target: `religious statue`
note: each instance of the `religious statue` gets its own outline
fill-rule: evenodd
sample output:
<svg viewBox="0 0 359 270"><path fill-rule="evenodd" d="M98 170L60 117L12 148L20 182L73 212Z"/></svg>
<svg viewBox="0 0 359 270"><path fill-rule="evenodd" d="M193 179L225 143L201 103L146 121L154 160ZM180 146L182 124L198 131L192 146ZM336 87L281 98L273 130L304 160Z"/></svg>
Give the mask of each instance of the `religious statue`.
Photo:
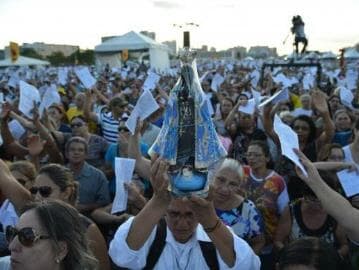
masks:
<svg viewBox="0 0 359 270"><path fill-rule="evenodd" d="M195 194L199 196L206 196L209 188L209 181L208 172L220 159L224 158L227 154L217 136L208 108L207 99L201 87L199 80L196 66L195 55L186 45L184 49L180 55L181 65L180 77L170 93L169 98L165 112L163 125L157 138L150 150L150 155L156 154L165 160L169 162L170 190L174 196L186 196L190 194Z"/></svg>

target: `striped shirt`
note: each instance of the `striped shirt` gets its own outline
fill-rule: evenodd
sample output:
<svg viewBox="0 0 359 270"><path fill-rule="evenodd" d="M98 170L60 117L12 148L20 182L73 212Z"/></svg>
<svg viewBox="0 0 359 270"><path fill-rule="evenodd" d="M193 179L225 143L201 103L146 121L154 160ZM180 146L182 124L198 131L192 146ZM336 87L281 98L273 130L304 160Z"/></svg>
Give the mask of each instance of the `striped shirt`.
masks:
<svg viewBox="0 0 359 270"><path fill-rule="evenodd" d="M119 121L113 118L112 113L104 110L101 110L98 114L99 124L101 125L102 129L103 137L110 143L117 143L118 135L118 133Z"/></svg>

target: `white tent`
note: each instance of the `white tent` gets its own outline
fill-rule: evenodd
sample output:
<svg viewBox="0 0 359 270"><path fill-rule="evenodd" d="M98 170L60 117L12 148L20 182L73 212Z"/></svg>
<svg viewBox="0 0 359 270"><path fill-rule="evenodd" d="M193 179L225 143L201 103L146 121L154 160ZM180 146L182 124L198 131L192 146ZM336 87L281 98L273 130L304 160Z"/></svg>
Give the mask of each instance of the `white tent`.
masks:
<svg viewBox="0 0 359 270"><path fill-rule="evenodd" d="M108 64L112 67L120 67L122 62L121 55L122 50L128 50L130 57L135 54L141 62L141 58L146 55L149 55L150 63L150 67L160 71L166 69L170 67L169 56L169 50L168 46L157 42L150 38L142 34L131 31L121 36L115 37L107 40L101 44L95 47L96 59L96 63L97 67L99 67Z"/></svg>
<svg viewBox="0 0 359 270"><path fill-rule="evenodd" d="M354 49L356 48L349 48L351 49L347 49L344 54L344 58L349 59L359 59L359 52Z"/></svg>
<svg viewBox="0 0 359 270"><path fill-rule="evenodd" d="M47 61L45 61L33 58L23 56L19 56L17 60L14 62L13 63L11 58L7 58L3 60L0 61L0 67L17 66L34 66L45 65L49 65L51 64Z"/></svg>

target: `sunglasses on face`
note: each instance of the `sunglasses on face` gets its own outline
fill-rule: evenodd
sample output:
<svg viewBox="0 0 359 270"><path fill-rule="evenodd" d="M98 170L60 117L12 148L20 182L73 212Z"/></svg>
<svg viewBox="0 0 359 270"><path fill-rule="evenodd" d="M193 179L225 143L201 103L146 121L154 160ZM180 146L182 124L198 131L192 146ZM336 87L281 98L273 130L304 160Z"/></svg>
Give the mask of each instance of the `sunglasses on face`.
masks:
<svg viewBox="0 0 359 270"><path fill-rule="evenodd" d="M45 198L50 196L53 190L52 189L50 186L44 186L36 187L34 186L30 188L30 190L31 194L35 195L39 192L41 196Z"/></svg>
<svg viewBox="0 0 359 270"><path fill-rule="evenodd" d="M35 242L42 239L49 239L50 237L45 235L41 235L37 234L35 230L33 228L29 227L25 227L19 230L14 227L10 226L6 226L6 239L8 243L12 242L15 237L18 236L18 239L21 244L26 247L30 247L34 245Z"/></svg>
<svg viewBox="0 0 359 270"><path fill-rule="evenodd" d="M69 126L71 126L71 128L78 128L83 126L83 123L73 123Z"/></svg>

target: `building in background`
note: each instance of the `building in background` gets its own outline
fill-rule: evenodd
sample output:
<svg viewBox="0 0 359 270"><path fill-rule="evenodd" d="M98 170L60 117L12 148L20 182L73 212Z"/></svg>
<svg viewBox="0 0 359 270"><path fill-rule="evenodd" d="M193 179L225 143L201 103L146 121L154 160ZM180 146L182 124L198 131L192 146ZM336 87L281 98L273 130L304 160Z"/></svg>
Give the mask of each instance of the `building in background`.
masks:
<svg viewBox="0 0 359 270"><path fill-rule="evenodd" d="M43 57L46 57L51 55L56 52L61 52L66 57L70 56L70 55L79 50L79 46L69 45L49 44L48 44L41 42L35 42L33 43L24 43L21 47L22 50L27 49L32 49L37 53Z"/></svg>
<svg viewBox="0 0 359 270"><path fill-rule="evenodd" d="M247 56L253 57L254 58L258 58L265 59L271 57L277 57L277 49L275 48L271 48L267 46L251 46L247 54Z"/></svg>

